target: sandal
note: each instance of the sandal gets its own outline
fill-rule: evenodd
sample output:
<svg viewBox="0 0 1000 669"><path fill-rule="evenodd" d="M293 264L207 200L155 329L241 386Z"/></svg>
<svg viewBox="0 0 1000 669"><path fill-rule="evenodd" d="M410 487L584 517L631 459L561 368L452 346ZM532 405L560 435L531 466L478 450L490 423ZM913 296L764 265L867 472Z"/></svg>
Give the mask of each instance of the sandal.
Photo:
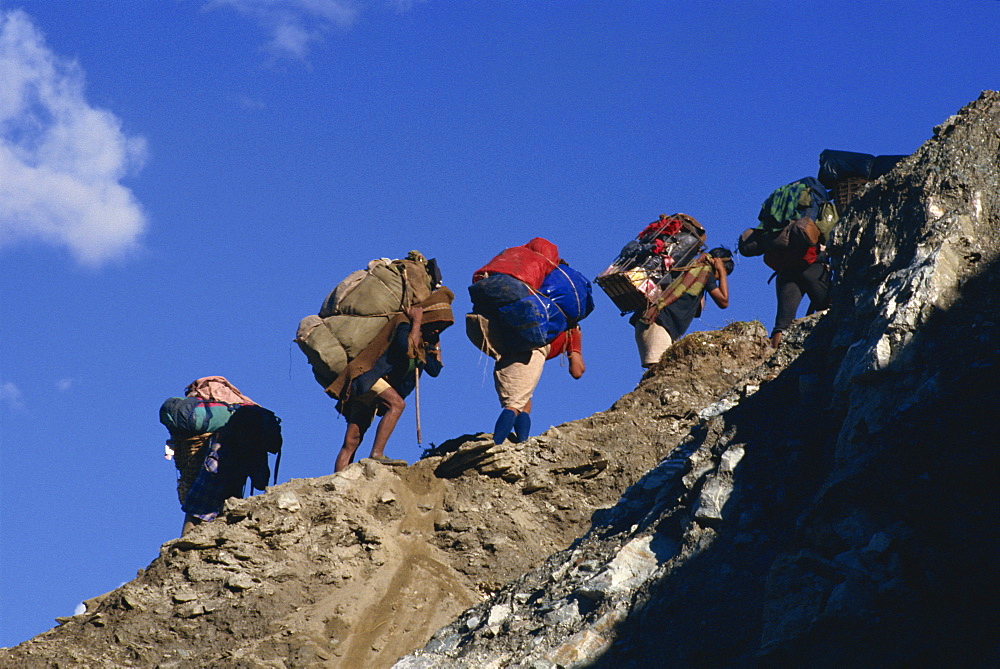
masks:
<svg viewBox="0 0 1000 669"><path fill-rule="evenodd" d="M404 460L399 459L395 459L389 458L383 455L384 456L370 456L369 460L370 459L385 465L390 466L408 466L408 462Z"/></svg>

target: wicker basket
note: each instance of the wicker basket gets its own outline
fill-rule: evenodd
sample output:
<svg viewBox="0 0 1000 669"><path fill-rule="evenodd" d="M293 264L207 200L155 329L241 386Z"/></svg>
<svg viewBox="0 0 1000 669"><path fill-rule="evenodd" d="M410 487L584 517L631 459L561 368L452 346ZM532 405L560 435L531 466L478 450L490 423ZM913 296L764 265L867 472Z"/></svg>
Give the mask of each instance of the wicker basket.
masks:
<svg viewBox="0 0 1000 669"><path fill-rule="evenodd" d="M859 177L850 177L837 182L833 189L833 198L839 212L842 212L852 200L858 196L863 187L869 183L869 180Z"/></svg>
<svg viewBox="0 0 1000 669"><path fill-rule="evenodd" d="M649 275L641 267L598 276L595 281L604 291L618 308L624 313L646 308L650 302L658 297L661 290L660 286L650 279Z"/></svg>

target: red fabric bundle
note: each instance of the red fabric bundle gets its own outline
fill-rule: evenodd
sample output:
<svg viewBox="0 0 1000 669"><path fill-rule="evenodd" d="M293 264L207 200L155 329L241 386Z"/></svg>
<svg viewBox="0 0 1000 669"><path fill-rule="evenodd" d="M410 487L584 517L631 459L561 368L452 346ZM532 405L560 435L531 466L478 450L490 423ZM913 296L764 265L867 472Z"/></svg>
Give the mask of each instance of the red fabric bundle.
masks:
<svg viewBox="0 0 1000 669"><path fill-rule="evenodd" d="M559 264L559 255L556 245L540 237L536 237L524 245L506 249L473 274L472 282L474 283L491 274L505 274L519 279L537 291L548 273Z"/></svg>
<svg viewBox="0 0 1000 669"><path fill-rule="evenodd" d="M647 236L662 235L665 237L675 234L681 230L683 224L681 220L676 218L671 219L662 214L659 219L648 225L638 234L637 239L642 239Z"/></svg>

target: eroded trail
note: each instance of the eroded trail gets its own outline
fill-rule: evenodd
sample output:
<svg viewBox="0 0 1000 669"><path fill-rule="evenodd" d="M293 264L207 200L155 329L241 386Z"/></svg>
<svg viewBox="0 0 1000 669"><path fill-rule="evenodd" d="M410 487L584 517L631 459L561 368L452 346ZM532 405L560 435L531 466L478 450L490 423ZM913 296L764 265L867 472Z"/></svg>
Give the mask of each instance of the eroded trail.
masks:
<svg viewBox="0 0 1000 669"><path fill-rule="evenodd" d="M736 323L720 332L696 333L678 344L674 353L609 410L550 430L521 444L494 445L488 435L465 436L445 443L411 467L393 468L364 459L337 475L288 481L255 498L229 501L223 517L163 546L159 557L133 581L99 599L87 612L5 653L5 661L45 667L57 657L80 664L128 666L276 666L385 667L427 642L432 634L463 611L566 547L590 529L594 511L614 505L623 492L673 449L697 419L697 412L719 398L768 355L762 326Z"/></svg>

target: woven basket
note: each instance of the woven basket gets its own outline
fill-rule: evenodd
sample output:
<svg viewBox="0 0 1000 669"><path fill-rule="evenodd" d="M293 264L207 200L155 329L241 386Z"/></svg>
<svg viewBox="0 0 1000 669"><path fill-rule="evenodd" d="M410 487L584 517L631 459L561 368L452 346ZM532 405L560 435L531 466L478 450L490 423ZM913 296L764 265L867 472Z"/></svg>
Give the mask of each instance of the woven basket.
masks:
<svg viewBox="0 0 1000 669"><path fill-rule="evenodd" d="M837 182L833 189L833 198L838 210L842 212L850 202L858 196L865 185L869 183L869 180L859 177L850 177L838 182Z"/></svg>
<svg viewBox="0 0 1000 669"><path fill-rule="evenodd" d="M653 283L641 268L612 273L597 277L595 281L612 300L617 307L624 313L646 308L651 300L659 295L661 289Z"/></svg>

